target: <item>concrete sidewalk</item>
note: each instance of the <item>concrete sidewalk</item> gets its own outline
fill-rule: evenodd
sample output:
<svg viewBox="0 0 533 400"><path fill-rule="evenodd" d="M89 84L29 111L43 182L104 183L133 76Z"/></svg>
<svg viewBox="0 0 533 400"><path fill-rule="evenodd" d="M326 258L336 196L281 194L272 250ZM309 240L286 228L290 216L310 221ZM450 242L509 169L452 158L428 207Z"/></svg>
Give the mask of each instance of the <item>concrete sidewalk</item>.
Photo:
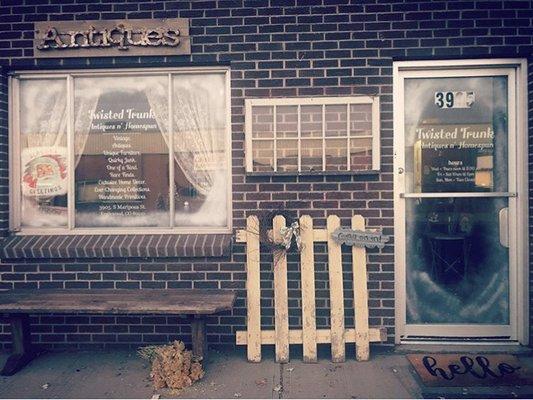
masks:
<svg viewBox="0 0 533 400"><path fill-rule="evenodd" d="M509 387L467 389L459 388L424 388L415 376L409 363L403 354L396 353L391 349L373 349L370 362L355 362L351 353L348 362L337 364L330 363L328 353L320 354L320 361L315 364L303 364L299 354L295 354L290 363L280 365L274 362L272 352L264 352L263 362L255 364L248 363L243 348L236 351L210 351L210 358L205 366L206 374L202 380L179 393L166 390L154 392L149 377L149 365L136 355L135 351L113 350L108 351L47 353L36 359L24 369L12 377L0 377L0 398L150 398L157 393L163 398L348 398L401 398L444 397L526 397L533 392L529 387ZM7 355L1 354L0 363L4 362Z"/></svg>

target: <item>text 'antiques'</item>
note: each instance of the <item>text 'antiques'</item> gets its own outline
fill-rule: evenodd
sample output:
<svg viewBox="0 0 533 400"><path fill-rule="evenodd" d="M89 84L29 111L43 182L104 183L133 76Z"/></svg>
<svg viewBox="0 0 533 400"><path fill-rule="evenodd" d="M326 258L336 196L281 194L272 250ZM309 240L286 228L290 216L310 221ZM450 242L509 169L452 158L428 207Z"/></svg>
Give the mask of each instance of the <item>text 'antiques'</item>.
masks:
<svg viewBox="0 0 533 400"><path fill-rule="evenodd" d="M153 19L106 21L78 21L44 22L36 24L36 32L34 41L35 57L74 57L107 56L170 55L190 54L189 24L188 19L180 18L173 19Z"/></svg>

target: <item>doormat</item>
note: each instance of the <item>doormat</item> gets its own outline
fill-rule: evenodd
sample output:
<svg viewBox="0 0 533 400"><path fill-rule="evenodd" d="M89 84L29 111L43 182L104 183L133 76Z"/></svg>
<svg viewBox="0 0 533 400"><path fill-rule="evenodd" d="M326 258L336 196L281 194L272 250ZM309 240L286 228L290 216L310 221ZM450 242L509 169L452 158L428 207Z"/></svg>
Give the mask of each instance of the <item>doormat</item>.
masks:
<svg viewBox="0 0 533 400"><path fill-rule="evenodd" d="M436 387L458 387L481 386L500 386L533 385L533 375L515 356L506 354L408 354L408 359L425 386Z"/></svg>

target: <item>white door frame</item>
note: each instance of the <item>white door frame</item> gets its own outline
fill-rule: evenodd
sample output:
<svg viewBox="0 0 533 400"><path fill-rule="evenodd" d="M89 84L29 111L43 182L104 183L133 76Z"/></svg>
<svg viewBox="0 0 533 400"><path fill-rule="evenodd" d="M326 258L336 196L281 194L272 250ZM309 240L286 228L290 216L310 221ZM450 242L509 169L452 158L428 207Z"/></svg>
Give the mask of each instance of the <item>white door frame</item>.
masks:
<svg viewBox="0 0 533 400"><path fill-rule="evenodd" d="M514 143L511 138L509 145L509 192L516 193L516 197L509 197L510 209L512 204L516 215L510 215L510 220L516 219L516 228L508 233L516 245L514 251L510 253L510 285L516 294L510 303L511 315L511 340L527 346L529 339L529 282L528 231L529 227L528 212L528 171L527 90L527 61L523 59L480 59L471 60L405 61L393 63L394 154L394 207L395 241L395 297L396 301L395 314L395 343L401 343L406 334L406 297L405 210L405 180L404 175L398 172L404 165L404 107L403 102L404 90L403 81L406 76L419 76L431 73L436 78L438 71L445 71L448 76L460 75L459 70L467 70L478 75L491 75L503 69L513 69L510 78L514 77L515 85L509 88L509 110L515 109L516 119L509 118L509 132L516 131ZM476 331L471 327L458 331L460 336L476 337ZM498 329L502 326L494 326L492 334L498 337L500 332L508 335L510 329ZM431 330L421 325L415 326L419 336L424 336L425 330L429 334ZM516 264L515 268L511 267L511 263ZM431 325L433 329L437 326Z"/></svg>

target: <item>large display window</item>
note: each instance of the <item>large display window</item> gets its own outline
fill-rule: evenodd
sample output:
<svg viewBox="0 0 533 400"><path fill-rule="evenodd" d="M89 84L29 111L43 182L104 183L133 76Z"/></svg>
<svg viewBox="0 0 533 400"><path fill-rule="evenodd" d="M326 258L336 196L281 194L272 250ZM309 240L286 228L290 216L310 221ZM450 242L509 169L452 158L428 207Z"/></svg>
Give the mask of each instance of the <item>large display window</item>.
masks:
<svg viewBox="0 0 533 400"><path fill-rule="evenodd" d="M13 231L54 233L100 230L104 232L131 233L131 228L142 227L143 233L152 230L156 232L216 232L229 231L231 218L230 163L229 79L227 70L197 69L193 70L158 70L38 74L17 74L11 78L11 189L12 227Z"/></svg>

